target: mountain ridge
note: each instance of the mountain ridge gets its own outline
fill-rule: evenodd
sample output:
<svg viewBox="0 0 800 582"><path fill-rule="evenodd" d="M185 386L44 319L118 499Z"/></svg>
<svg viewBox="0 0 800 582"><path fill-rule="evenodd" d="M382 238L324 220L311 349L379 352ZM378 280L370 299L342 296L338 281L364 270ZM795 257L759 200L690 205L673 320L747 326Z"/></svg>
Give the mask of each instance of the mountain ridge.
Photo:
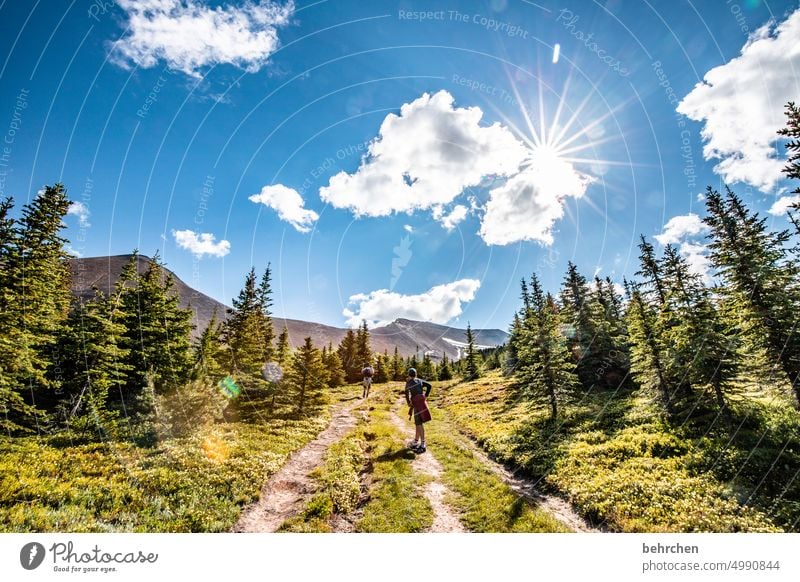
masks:
<svg viewBox="0 0 800 582"><path fill-rule="evenodd" d="M466 340L465 330L441 324L399 318L390 323L370 330L373 352L392 354L396 345L400 355L407 357L417 353L421 356L427 353L437 361L445 352L450 359L459 359ZM93 297L96 289L107 295L113 288L123 267L132 258L131 254L69 259L72 276L72 294L85 299ZM338 345L348 329L329 325L273 315L272 319L277 334L285 325L289 331L290 344L294 347L301 345L305 337L311 337L316 346ZM194 313L194 338L207 326L215 309L219 318L224 318L229 307L186 284L173 272L164 266L165 272L172 275L182 308L191 308ZM499 329L473 329L476 344L482 347L492 347L506 342L509 334ZM139 255L138 270L143 273L151 259L144 255Z"/></svg>

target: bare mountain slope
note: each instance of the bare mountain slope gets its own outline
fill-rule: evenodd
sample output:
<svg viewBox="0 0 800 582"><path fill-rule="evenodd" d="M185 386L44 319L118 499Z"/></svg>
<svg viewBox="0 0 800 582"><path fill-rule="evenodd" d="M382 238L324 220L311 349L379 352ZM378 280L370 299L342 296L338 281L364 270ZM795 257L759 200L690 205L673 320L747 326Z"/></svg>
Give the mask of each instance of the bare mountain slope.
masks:
<svg viewBox="0 0 800 582"><path fill-rule="evenodd" d="M437 324L403 319L398 319L388 325L371 330L372 348L377 352L393 353L396 345L401 356L409 356L418 351L421 356L426 352L438 359L445 352L452 360L460 357L465 340L465 330ZM123 267L130 259L131 255L113 256L71 259L70 266L73 273L72 292L77 296L89 298L94 295L94 287L107 295L116 282ZM311 336L316 345L338 344L346 333L346 329L306 321L274 317L275 328L278 333L284 325L288 328L291 344L296 347L302 343L305 337ZM182 308L192 308L195 315L195 336L207 326L216 307L219 318L225 318L227 306L192 288L172 272ZM476 343L481 346L495 346L506 342L508 334L499 329L474 330ZM150 261L148 257L139 255L138 270L143 273Z"/></svg>

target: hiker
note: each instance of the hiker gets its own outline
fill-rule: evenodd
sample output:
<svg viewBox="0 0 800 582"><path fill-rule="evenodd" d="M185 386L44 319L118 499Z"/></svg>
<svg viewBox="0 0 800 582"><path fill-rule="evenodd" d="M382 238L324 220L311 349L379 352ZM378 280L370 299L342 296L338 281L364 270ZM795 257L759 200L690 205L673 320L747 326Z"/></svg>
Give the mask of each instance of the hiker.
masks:
<svg viewBox="0 0 800 582"><path fill-rule="evenodd" d="M406 401L409 407L409 421L413 414L415 425L415 439L409 444L409 448L416 453L424 453L426 450L424 423L431 420L431 416L427 404L427 398L429 395L432 387L430 383L417 377L417 371L413 368L409 368L407 375L407 380L405 388L405 395Z"/></svg>
<svg viewBox="0 0 800 582"><path fill-rule="evenodd" d="M362 375L362 382L363 388L362 395L362 399L367 398L372 384L372 378L374 374L374 369L367 362L361 371Z"/></svg>

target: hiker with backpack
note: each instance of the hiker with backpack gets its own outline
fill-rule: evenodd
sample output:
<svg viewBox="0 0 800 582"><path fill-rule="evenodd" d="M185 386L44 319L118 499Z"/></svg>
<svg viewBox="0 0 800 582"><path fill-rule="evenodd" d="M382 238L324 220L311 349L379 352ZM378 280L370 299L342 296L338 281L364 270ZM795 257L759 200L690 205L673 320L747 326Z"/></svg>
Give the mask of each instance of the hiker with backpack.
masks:
<svg viewBox="0 0 800 582"><path fill-rule="evenodd" d="M374 374L374 370L367 362L362 369L362 382L363 388L362 395L362 399L367 398L372 384L372 378Z"/></svg>
<svg viewBox="0 0 800 582"><path fill-rule="evenodd" d="M430 383L417 377L417 371L413 368L409 368L407 375L407 380L405 388L405 395L406 401L409 407L409 421L413 416L415 424L415 439L409 444L409 448L416 453L424 453L426 449L424 423L431 420L431 415L427 405L427 398L431 391L432 387Z"/></svg>

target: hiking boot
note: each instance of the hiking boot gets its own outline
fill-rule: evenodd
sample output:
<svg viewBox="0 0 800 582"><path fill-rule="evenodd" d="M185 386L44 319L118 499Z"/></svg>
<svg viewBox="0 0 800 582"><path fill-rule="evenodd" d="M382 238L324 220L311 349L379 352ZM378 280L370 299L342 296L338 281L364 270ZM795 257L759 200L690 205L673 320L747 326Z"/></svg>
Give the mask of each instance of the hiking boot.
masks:
<svg viewBox="0 0 800 582"><path fill-rule="evenodd" d="M407 443L407 447L410 449L414 450L420 447L420 443L417 441L411 441Z"/></svg>
<svg viewBox="0 0 800 582"><path fill-rule="evenodd" d="M420 444L419 446L413 449L414 452L418 454L425 453L426 451L426 447L424 444Z"/></svg>

